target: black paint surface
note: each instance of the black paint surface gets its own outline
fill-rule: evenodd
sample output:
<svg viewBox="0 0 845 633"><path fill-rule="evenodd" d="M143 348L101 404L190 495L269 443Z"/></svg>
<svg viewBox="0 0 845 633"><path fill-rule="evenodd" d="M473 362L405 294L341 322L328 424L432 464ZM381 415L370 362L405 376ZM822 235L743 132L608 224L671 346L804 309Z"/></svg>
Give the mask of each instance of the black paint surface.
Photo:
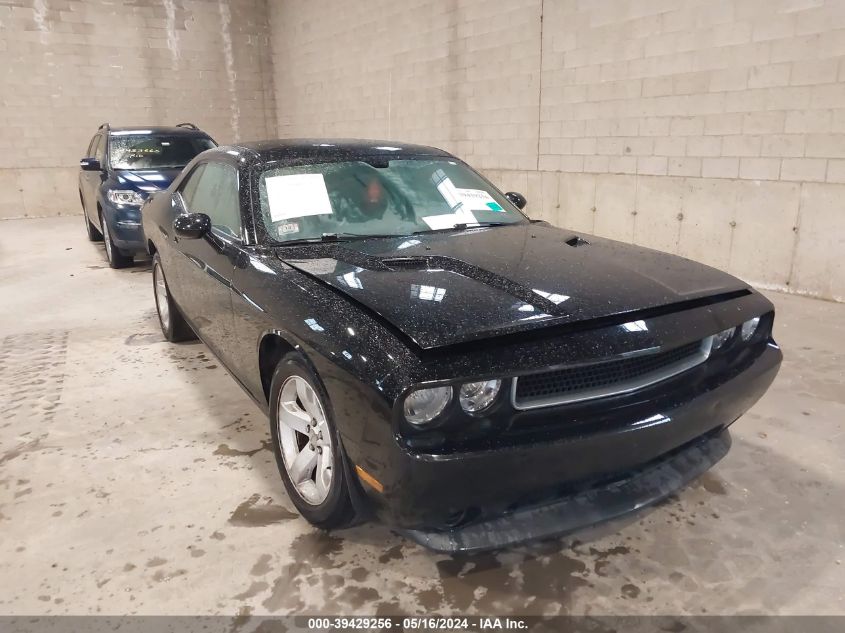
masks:
<svg viewBox="0 0 845 633"><path fill-rule="evenodd" d="M361 483L358 502L392 524L410 528L436 528L461 513L470 520L509 513L517 502L558 498L599 481L617 478L706 434L727 427L764 393L777 371L782 356L770 336L774 311L769 301L742 282L720 271L671 255L595 237L526 221L508 226L459 230L420 235L274 247L253 215L258 202L257 178L267 165L339 161L378 156L407 159L436 156L459 160L437 149L379 141L287 140L218 148L199 155L167 191L158 194L141 209L149 249L159 252L171 293L198 334L258 404L267 412L266 387L279 353L296 348L306 356L325 385L349 464L361 465L385 486L381 495ZM750 343L735 338L701 365L649 388L596 401L517 412L507 398L512 377L561 365L607 359L651 348L662 350L688 344L760 315L764 320ZM174 239L173 220L184 212L178 190L186 174L203 161L221 161L238 168L243 231L237 238L213 230L200 240ZM505 384L495 404L482 415L466 415L453 400L435 427L424 432L409 427L401 415L402 397L417 384L452 384L492 377L502 377Z"/></svg>

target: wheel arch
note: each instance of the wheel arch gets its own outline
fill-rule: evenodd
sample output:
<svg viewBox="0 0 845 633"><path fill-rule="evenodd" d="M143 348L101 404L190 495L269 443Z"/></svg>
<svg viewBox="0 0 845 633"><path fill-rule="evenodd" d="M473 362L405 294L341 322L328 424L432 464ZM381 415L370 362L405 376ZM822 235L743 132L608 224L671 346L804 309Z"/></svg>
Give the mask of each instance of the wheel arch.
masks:
<svg viewBox="0 0 845 633"><path fill-rule="evenodd" d="M258 355L258 364L262 389L265 400L269 405L270 389L276 367L283 357L291 351L296 351L303 352L298 346L293 344L278 332L271 331L264 334L259 344Z"/></svg>

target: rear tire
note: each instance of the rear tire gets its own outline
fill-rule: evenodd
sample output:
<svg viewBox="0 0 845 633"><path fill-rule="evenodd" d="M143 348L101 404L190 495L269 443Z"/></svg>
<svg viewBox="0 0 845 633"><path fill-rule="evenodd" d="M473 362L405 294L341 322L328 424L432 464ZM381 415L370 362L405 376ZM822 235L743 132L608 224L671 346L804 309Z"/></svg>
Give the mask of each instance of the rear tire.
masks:
<svg viewBox="0 0 845 633"><path fill-rule="evenodd" d="M302 355L291 351L281 359L275 370L270 388L270 426L277 466L290 499L303 517L316 527L329 530L349 527L355 523L356 516L344 467L344 458L328 395L320 380L309 367ZM314 461L312 466L299 469L295 466L300 459ZM302 472L295 482L290 473Z"/></svg>
<svg viewBox="0 0 845 633"><path fill-rule="evenodd" d="M164 336L169 342L180 342L197 339L196 335L187 322L170 294L164 274L159 253L154 253L152 262L153 277L153 287L157 313L161 329Z"/></svg>
<svg viewBox="0 0 845 633"><path fill-rule="evenodd" d="M100 212L100 217L102 229L103 240L105 244L105 248L107 260L111 268L118 269L125 268L134 264L134 258L131 256L124 255L114 243L111 237L108 225L104 215Z"/></svg>
<svg viewBox="0 0 845 633"><path fill-rule="evenodd" d="M85 210L84 200L81 191L79 194L83 212L83 217L87 235L89 241L94 242L102 241L103 237L101 233L94 226L90 221Z"/></svg>

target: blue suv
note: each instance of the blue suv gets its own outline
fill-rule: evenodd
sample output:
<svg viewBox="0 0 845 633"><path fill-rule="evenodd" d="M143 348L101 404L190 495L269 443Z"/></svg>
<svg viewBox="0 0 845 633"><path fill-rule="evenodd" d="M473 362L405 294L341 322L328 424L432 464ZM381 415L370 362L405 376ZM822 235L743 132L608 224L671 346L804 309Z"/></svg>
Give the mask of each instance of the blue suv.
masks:
<svg viewBox="0 0 845 633"><path fill-rule="evenodd" d="M146 251L146 242L141 223L140 208L146 198L158 191L166 189L185 166L198 154L217 145L215 141L192 123L181 123L173 127L115 128L106 123L101 125L89 144L86 157L80 161L79 192L88 238L92 241L104 241L107 258L111 268L121 268L131 265L135 254Z"/></svg>

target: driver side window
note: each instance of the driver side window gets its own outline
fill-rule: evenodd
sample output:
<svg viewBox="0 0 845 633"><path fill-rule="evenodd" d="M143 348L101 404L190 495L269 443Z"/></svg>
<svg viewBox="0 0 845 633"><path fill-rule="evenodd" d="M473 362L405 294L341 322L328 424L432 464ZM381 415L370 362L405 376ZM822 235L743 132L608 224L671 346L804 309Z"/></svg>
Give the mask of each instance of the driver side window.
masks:
<svg viewBox="0 0 845 633"><path fill-rule="evenodd" d="M234 167L223 163L209 162L200 165L191 173L182 188L181 193L186 209L190 213L204 213L210 217L213 228L232 237L240 239L241 231L240 210L237 172Z"/></svg>

